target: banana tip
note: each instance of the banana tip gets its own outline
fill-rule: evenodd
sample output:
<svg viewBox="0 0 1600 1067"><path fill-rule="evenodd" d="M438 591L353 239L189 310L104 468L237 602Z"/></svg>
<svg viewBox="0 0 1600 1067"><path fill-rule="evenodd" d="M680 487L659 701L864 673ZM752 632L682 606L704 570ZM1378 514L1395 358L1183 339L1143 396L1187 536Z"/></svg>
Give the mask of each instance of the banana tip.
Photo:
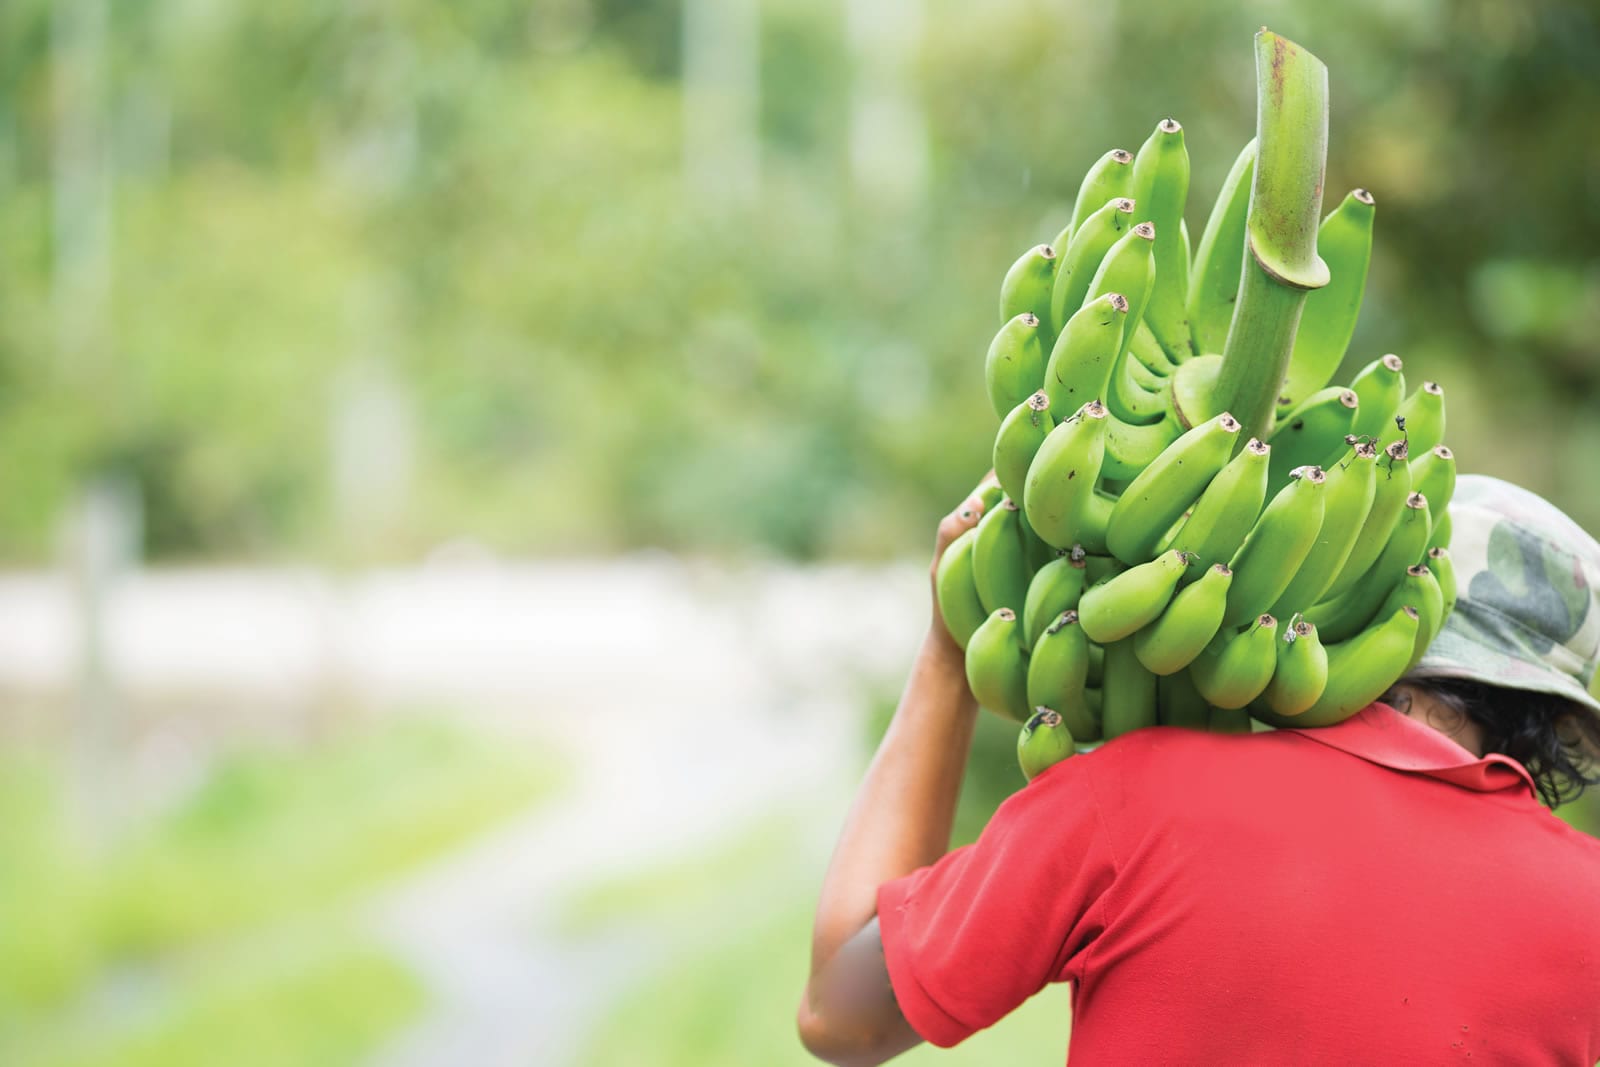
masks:
<svg viewBox="0 0 1600 1067"><path fill-rule="evenodd" d="M1375 206L1375 199L1370 191L1364 188L1358 187L1352 191L1352 196L1361 203L1368 206Z"/></svg>
<svg viewBox="0 0 1600 1067"><path fill-rule="evenodd" d="M1397 372L1401 371L1403 367L1403 360L1396 354L1390 353L1381 357L1381 363L1387 368L1392 371Z"/></svg>
<svg viewBox="0 0 1600 1067"><path fill-rule="evenodd" d="M1110 157L1113 162L1125 165L1131 163L1133 159L1132 153L1124 149L1118 149L1111 150Z"/></svg>
<svg viewBox="0 0 1600 1067"><path fill-rule="evenodd" d="M1144 221L1135 225L1132 232L1142 238L1149 240L1154 240L1156 232L1153 222L1149 221Z"/></svg>

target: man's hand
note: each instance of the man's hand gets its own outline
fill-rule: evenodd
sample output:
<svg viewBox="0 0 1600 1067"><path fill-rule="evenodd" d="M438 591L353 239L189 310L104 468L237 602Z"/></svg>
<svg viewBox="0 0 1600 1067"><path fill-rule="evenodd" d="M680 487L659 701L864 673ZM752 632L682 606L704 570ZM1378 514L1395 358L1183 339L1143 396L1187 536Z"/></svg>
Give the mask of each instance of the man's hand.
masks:
<svg viewBox="0 0 1600 1067"><path fill-rule="evenodd" d="M978 709L966 682L963 652L942 622L935 599L930 625L898 707L864 779L842 831L822 887L813 932L811 975L796 1018L803 1043L815 1054L837 1064L878 1064L921 1041L901 1014L890 987L876 917L877 887L938 860L946 852ZM929 580L949 543L980 520L984 507L977 490L939 524Z"/></svg>
<svg viewBox="0 0 1600 1067"><path fill-rule="evenodd" d="M930 636L948 654L962 657L962 651L947 629L939 609L935 582L939 563L948 547L960 534L976 526L985 512L981 492L987 485L998 484L992 469L962 504L943 519L937 527L934 552L929 571L930 588L933 594L932 622Z"/></svg>

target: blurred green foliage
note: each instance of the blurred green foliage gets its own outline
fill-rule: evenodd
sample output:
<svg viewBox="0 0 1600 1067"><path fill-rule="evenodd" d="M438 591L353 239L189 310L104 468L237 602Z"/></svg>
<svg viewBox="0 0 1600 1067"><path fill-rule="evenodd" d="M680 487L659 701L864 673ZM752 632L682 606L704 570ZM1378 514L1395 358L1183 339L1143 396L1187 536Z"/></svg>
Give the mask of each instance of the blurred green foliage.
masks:
<svg viewBox="0 0 1600 1067"><path fill-rule="evenodd" d="M424 993L415 979L398 963L370 947L338 943L321 946L309 961L261 974L196 983L189 996L133 1036L103 1032L74 1035L54 1047L29 1049L13 1067L210 1067L223 1059L234 1067L343 1067L369 1057L386 1037L415 1016L424 1006Z"/></svg>
<svg viewBox="0 0 1600 1067"><path fill-rule="evenodd" d="M1600 96L1600 12L1578 0L1288 3L1246 12L1215 0L1122 5L1014 0L979 6L924 0L920 25L851 27L866 6L763 0L758 30L757 187L753 199L699 195L685 176L682 0L555 0L329 6L302 0L201 5L168 0L111 5L100 102L109 135L112 287L99 341L69 351L57 342L73 290L52 281L64 254L53 231L61 121L52 12L69 0L14 0L0 15L0 455L0 554L37 559L74 484L108 466L140 477L157 556L404 556L463 533L509 551L600 552L647 544L700 551L884 557L923 544L932 521L984 471L992 427L979 381L1000 275L1020 250L1056 232L1085 166L1111 145L1135 147L1165 114L1184 121L1195 170L1188 225L1197 234L1222 173L1254 126L1250 35L1261 19L1320 54L1332 72L1330 199L1355 184L1371 187L1379 203L1378 250L1350 365L1396 350L1414 377L1442 380L1451 397L1451 440L1465 468L1516 477L1600 527L1597 331L1600 327L1600 148L1591 131ZM376 362L403 385L415 426L415 455L398 509L373 531L347 528L330 473L331 413L350 374ZM927 158L908 183L882 185L871 172L871 88L888 84L900 109L890 129Z"/></svg>
<svg viewBox="0 0 1600 1067"><path fill-rule="evenodd" d="M41 1019L117 969L174 967L200 950L340 905L360 890L419 864L508 815L553 794L562 781L558 771L518 746L425 719L404 719L331 740L311 752L245 750L223 757L173 809L127 828L110 847L95 853L75 827L58 765L9 755L0 767L0 854L7 858L0 883L0 1061L6 1060L4 1035L31 1020Z"/></svg>

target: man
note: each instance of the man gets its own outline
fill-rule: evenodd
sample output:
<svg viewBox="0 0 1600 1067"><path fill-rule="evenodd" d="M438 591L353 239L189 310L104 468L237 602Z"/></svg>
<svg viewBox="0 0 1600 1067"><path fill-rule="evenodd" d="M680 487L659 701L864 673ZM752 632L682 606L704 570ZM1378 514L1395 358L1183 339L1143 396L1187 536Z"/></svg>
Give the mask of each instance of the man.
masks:
<svg viewBox="0 0 1600 1067"><path fill-rule="evenodd" d="M946 854L950 826L977 711L966 685L961 654L935 614L899 706L864 779L824 881L813 936L812 971L797 1017L802 1040L812 1053L837 1065L879 1064L925 1039L946 1047L993 1023L1052 981L1073 983L1072 1064L1191 1064L1594 1064L1600 1060L1600 844L1556 819L1545 806L1596 782L1589 760L1600 737L1600 702L1591 692L1600 651L1600 545L1544 500L1501 481L1463 475L1451 507L1460 602L1421 664L1382 701L1340 726L1227 736L1164 728L1137 731L1049 768L1003 804L976 844ZM972 499L940 525L935 555L980 516Z"/></svg>

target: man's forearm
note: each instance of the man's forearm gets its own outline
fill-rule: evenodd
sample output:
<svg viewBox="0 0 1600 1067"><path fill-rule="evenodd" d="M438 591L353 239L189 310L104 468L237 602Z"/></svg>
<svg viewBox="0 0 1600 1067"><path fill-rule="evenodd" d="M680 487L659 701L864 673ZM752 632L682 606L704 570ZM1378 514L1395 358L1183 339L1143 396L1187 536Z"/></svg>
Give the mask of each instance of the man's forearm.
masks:
<svg viewBox="0 0 1600 1067"><path fill-rule="evenodd" d="M898 706L851 807L823 883L813 933L811 969L814 975L853 936L875 916L877 887L939 859L948 848L954 813L976 723L977 707L968 689L961 650L937 624L924 639Z"/></svg>

